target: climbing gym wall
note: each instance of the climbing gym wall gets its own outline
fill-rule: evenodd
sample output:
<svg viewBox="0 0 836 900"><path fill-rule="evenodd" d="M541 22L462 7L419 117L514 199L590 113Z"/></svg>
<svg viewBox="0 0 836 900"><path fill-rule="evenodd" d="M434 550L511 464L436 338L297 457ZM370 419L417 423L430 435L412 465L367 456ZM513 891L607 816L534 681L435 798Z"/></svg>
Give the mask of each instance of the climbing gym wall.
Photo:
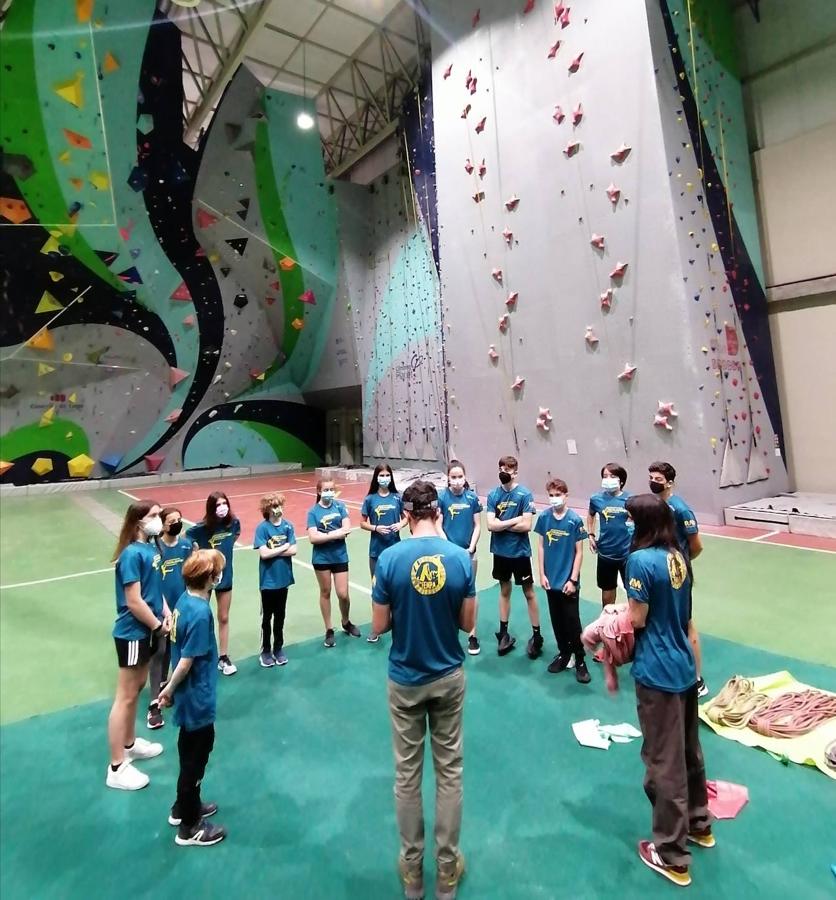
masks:
<svg viewBox="0 0 836 900"><path fill-rule="evenodd" d="M723 82L724 49L710 30L711 4L707 4L700 41L684 16L690 4L629 0L616 4L595 0L576 7L530 0L513 5L493 0L479 7L433 0L433 95L436 138L439 247L449 410L449 453L465 460L478 479L493 480L498 455L509 452L521 458L524 481L560 475L580 494L596 486L598 467L610 459L625 461L640 486L647 463L660 457L674 462L690 500L699 511L719 513L723 506L786 489L786 472L781 452L781 428L758 255L739 86Z"/></svg>
<svg viewBox="0 0 836 900"><path fill-rule="evenodd" d="M231 85L198 152L182 144L180 31L157 14L152 0L123 4L34 2L12 3L0 34L4 67L0 95L2 283L0 410L0 468L3 482L24 483L228 464L319 461L324 441L323 413L304 404L303 392L315 375L329 330L337 287L336 205L326 185L318 136L292 127L300 100L264 90L244 69Z"/></svg>

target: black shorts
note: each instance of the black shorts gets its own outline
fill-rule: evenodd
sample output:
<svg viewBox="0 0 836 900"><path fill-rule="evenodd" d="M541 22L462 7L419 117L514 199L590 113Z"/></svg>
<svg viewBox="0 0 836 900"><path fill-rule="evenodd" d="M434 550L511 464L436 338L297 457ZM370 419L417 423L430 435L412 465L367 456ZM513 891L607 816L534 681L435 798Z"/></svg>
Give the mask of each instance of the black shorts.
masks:
<svg viewBox="0 0 836 900"><path fill-rule="evenodd" d="M517 585L527 585L533 583L533 577L530 557L507 557L494 554L492 577L501 582L509 582L513 579Z"/></svg>
<svg viewBox="0 0 836 900"><path fill-rule="evenodd" d="M343 562L339 563L317 563L313 564L313 569L316 571L329 571L333 574L346 573L348 572L348 562Z"/></svg>
<svg viewBox="0 0 836 900"><path fill-rule="evenodd" d="M604 557L599 554L597 564L597 585L600 590L616 590L619 572L621 576L622 585L626 587L626 560L614 560Z"/></svg>
<svg viewBox="0 0 836 900"><path fill-rule="evenodd" d="M147 664L156 651L158 639L150 636L136 640L130 640L114 637L119 668L130 668L140 665Z"/></svg>

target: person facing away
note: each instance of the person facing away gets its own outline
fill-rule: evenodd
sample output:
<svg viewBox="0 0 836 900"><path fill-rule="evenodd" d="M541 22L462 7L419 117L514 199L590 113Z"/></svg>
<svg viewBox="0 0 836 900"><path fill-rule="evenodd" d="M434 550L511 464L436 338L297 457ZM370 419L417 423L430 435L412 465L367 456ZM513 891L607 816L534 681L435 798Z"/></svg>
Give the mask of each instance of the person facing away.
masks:
<svg viewBox="0 0 836 900"><path fill-rule="evenodd" d="M645 769L644 789L652 808L652 840L639 841L638 854L643 863L679 886L691 884L689 843L708 848L715 846L707 797L705 766L699 737L697 669L689 636L691 620L690 565L677 543L673 513L663 498L644 493L628 499L626 509L635 526L631 552L627 561L627 590L630 615L635 632L635 650L631 672L636 684L637 712L644 741L641 753Z"/></svg>
<svg viewBox="0 0 836 900"><path fill-rule="evenodd" d="M373 628L377 634L392 632L389 666L388 694L395 761L396 813L401 842L399 868L405 897L414 900L423 897L424 823L421 792L424 738L429 725L436 781L435 845L437 866L436 898L454 900L464 869L464 858L459 847L462 812L463 742L462 717L465 691L464 654L458 632L471 632L475 615L475 584L469 553L437 534L438 498L435 487L427 481L416 481L403 493L403 506L413 538L386 549L379 558L373 583Z"/></svg>

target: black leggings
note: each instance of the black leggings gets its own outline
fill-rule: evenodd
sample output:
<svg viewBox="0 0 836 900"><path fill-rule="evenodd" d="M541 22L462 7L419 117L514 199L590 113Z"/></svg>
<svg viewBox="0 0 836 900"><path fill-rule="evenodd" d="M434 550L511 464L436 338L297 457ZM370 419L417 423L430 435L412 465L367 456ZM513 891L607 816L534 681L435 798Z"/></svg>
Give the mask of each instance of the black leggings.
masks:
<svg viewBox="0 0 836 900"><path fill-rule="evenodd" d="M567 595L561 591L549 590L547 594L550 616L559 654L567 657L574 653L576 663L584 659L584 649L581 639L581 625L579 613L579 592L577 591L572 595Z"/></svg>
<svg viewBox="0 0 836 900"><path fill-rule="evenodd" d="M261 589L261 598L262 621L261 625L262 637L262 652L271 652L271 618L272 620L272 651L277 654L283 647L283 628L285 619L288 591L288 587L276 589Z"/></svg>
<svg viewBox="0 0 836 900"><path fill-rule="evenodd" d="M185 828L191 828L200 821L201 793L200 787L208 760L213 748L215 734L214 723L193 731L188 731L184 728L180 729L178 740L180 770L177 786L176 811Z"/></svg>

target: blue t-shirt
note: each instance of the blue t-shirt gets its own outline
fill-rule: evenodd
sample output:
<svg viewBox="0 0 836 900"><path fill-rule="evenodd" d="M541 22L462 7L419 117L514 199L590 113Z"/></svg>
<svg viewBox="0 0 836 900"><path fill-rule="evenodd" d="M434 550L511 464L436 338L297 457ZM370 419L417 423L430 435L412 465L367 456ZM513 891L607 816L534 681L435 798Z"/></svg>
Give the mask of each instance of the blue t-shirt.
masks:
<svg viewBox="0 0 836 900"><path fill-rule="evenodd" d="M177 603L173 617L170 635L173 670L182 658L191 658L193 663L186 677L176 688L174 694L174 720L177 725L191 732L215 722L218 672L218 649L215 634L214 619L209 602L185 591Z"/></svg>
<svg viewBox="0 0 836 900"><path fill-rule="evenodd" d="M397 494L391 492L386 496L382 496L378 493L366 495L361 508L361 515L367 518L373 525L393 525L400 521L403 515L402 498ZM384 534L371 532L370 537L369 556L373 559L379 557L384 550L400 541L400 532L395 532Z"/></svg>
<svg viewBox="0 0 836 900"><path fill-rule="evenodd" d="M185 537L178 537L177 541L173 546L169 546L161 538L158 544L161 557L162 586L164 596L170 610L174 609L178 600L185 590L185 585L182 575L182 565L192 552L192 541Z"/></svg>
<svg viewBox="0 0 836 900"><path fill-rule="evenodd" d="M519 485L507 492L502 486L495 487L487 497L487 512L494 513L496 518L500 520L512 519L527 513L535 514L536 510L533 494L526 488ZM493 554L506 557L531 557L530 535L511 531L491 532L490 549Z"/></svg>
<svg viewBox="0 0 836 900"><path fill-rule="evenodd" d="M626 567L627 593L629 599L649 604L646 626L636 632L634 658L631 673L635 680L644 686L671 693L681 693L693 687L697 680L695 660L688 636L688 623L691 616L690 583L685 560L682 554L655 547L634 551L628 556Z"/></svg>
<svg viewBox="0 0 836 900"><path fill-rule="evenodd" d="M582 519L577 513L570 509L561 518L557 518L550 508L539 515L534 528L535 533L543 536L543 561L545 574L553 590L560 592L572 573L577 542L587 538L587 531ZM577 585L579 591L579 579Z"/></svg>
<svg viewBox="0 0 836 900"><path fill-rule="evenodd" d="M435 536L414 538L386 550L379 558L373 582L372 602L391 606L392 624L392 643L389 656L389 678L398 684L411 686L429 683L447 675L461 666L465 655L458 637L460 612L463 600L475 596L475 583L469 553L448 541Z"/></svg>
<svg viewBox="0 0 836 900"><path fill-rule="evenodd" d="M679 495L672 495L667 501L674 518L677 541L682 552L690 559L690 549L688 537L699 532L698 525L695 514Z"/></svg>
<svg viewBox="0 0 836 900"><path fill-rule="evenodd" d="M474 520L474 515L481 513L483 507L477 495L471 490L465 489L461 495L457 495L448 487L441 492L438 499L439 507L442 513L442 526L447 537L450 541L465 549L469 548L475 527Z"/></svg>
<svg viewBox="0 0 836 900"><path fill-rule="evenodd" d="M197 544L200 549L214 549L220 551L225 557L225 567L222 574L222 581L216 586L216 591L227 591L232 589L233 583L233 548L241 532L241 526L239 520L233 517L229 523L220 525L210 534L204 523L199 523L187 529L187 536Z"/></svg>
<svg viewBox="0 0 836 900"><path fill-rule="evenodd" d="M259 589L279 589L288 587L295 583L292 567L292 557L278 556L266 560L259 558ZM254 550L264 546L270 549L276 549L284 546L297 544L293 525L283 518L278 524L265 520L257 526L253 542Z"/></svg>
<svg viewBox="0 0 836 900"><path fill-rule="evenodd" d="M112 633L114 637L126 640L139 640L149 637L150 629L134 617L127 605L125 597L125 586L139 581L141 596L158 618L162 622L163 597L160 554L155 543L135 541L127 546L118 557L115 568L115 587L117 616Z"/></svg>
<svg viewBox="0 0 836 900"><path fill-rule="evenodd" d="M348 510L342 502L335 500L327 507L323 507L319 502L309 510L307 518L307 528L313 528L322 533L332 532L341 528L343 519L348 517ZM312 551L312 563L322 565L348 563L348 554L345 538L321 544L314 544Z"/></svg>
<svg viewBox="0 0 836 900"><path fill-rule="evenodd" d="M615 561L622 561L629 555L633 535L627 531L626 524L628 518L625 504L631 495L623 490L620 495L604 492L599 492L591 496L589 503L589 515L599 515L599 529L597 541L597 551L600 556Z"/></svg>

